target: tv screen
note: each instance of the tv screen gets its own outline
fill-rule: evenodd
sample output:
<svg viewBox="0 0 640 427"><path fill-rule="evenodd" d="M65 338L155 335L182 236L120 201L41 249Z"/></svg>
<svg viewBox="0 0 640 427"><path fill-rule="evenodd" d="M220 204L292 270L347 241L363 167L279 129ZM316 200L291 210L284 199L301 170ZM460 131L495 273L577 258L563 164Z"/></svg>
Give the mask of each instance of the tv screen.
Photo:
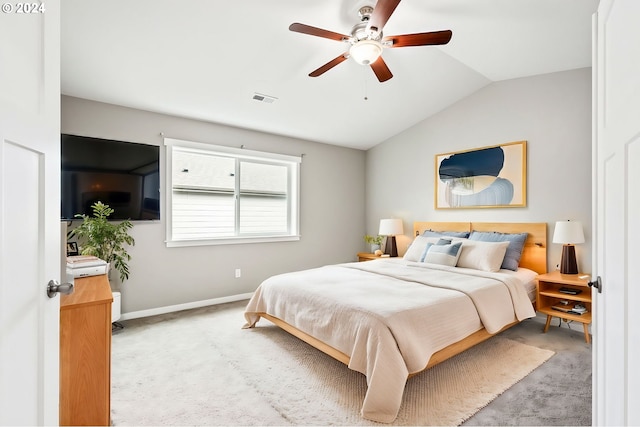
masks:
<svg viewBox="0 0 640 427"><path fill-rule="evenodd" d="M108 219L117 220L127 219L136 220L156 220L160 218L159 146L63 134L61 134L61 219L75 219L76 214L92 215L91 205L99 200L113 208L114 212Z"/></svg>

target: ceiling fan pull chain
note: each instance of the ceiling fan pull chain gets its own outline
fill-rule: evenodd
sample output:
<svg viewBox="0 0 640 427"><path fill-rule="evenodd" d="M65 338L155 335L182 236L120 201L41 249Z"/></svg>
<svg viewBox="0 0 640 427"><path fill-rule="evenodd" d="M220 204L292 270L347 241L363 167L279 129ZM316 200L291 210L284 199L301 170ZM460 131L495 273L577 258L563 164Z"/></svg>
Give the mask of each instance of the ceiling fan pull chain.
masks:
<svg viewBox="0 0 640 427"><path fill-rule="evenodd" d="M368 93L367 80L365 74L365 67L362 67L362 72L364 91L364 100L367 101L368 99Z"/></svg>

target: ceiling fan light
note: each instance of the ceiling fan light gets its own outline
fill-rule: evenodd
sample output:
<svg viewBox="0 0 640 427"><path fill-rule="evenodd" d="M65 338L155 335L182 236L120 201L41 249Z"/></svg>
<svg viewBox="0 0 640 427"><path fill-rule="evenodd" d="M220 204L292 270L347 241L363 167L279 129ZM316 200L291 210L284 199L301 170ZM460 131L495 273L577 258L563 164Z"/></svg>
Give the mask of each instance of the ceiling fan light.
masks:
<svg viewBox="0 0 640 427"><path fill-rule="evenodd" d="M352 45L349 51L351 57L358 63L362 65L368 65L374 63L378 59L382 52L383 48L379 41L371 40L362 40Z"/></svg>

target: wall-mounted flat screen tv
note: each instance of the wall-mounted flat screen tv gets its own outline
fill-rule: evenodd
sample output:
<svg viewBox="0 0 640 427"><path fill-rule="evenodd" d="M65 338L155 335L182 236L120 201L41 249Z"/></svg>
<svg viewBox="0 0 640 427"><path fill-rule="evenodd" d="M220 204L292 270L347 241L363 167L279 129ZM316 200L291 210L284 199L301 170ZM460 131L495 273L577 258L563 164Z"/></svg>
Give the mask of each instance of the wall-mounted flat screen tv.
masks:
<svg viewBox="0 0 640 427"><path fill-rule="evenodd" d="M159 146L89 137L61 134L61 219L74 220L76 214L92 215L91 205L100 200L115 210L109 218L113 220L156 220L160 218Z"/></svg>

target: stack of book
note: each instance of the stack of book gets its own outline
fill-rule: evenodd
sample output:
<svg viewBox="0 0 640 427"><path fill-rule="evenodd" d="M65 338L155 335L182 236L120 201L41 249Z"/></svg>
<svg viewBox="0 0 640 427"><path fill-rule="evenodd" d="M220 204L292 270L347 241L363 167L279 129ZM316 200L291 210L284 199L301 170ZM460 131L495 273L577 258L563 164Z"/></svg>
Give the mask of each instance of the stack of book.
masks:
<svg viewBox="0 0 640 427"><path fill-rule="evenodd" d="M550 307L554 310L555 310L570 314L582 315L582 314L587 312L586 308L582 305L577 303L574 307L568 304L564 304L560 303Z"/></svg>
<svg viewBox="0 0 640 427"><path fill-rule="evenodd" d="M67 261L66 270L67 276L73 278L107 274L107 263L103 260L97 257L88 255L78 255L76 256L68 256Z"/></svg>

